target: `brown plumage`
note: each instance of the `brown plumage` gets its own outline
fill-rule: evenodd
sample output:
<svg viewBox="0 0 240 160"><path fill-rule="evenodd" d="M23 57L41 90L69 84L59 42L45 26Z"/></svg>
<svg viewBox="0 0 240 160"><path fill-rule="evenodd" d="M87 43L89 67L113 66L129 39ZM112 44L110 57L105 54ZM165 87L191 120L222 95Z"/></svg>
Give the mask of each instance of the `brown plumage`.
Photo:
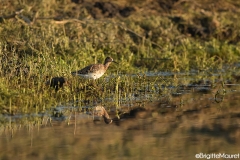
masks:
<svg viewBox="0 0 240 160"><path fill-rule="evenodd" d="M86 67L78 71L74 72L72 72L72 75L77 75L83 77L87 79L95 79L93 80L100 78L106 71L111 63L112 62L118 63L114 61L111 57L107 57L105 60L104 64L93 64Z"/></svg>

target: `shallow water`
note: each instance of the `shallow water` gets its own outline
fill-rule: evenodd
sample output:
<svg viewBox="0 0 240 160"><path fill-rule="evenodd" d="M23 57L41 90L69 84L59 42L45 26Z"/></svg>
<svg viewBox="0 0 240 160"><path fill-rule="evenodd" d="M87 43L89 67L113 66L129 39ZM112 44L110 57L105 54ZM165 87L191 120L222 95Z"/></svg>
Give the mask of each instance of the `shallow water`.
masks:
<svg viewBox="0 0 240 160"><path fill-rule="evenodd" d="M186 80L186 74L182 74L177 76L178 85L171 85L167 82L159 85L157 80L150 90L148 84L141 82L145 86L134 91L132 95L124 98L118 97L117 107L123 114L134 108L142 108L133 115L123 116L119 119L115 118L113 123L108 125L101 121L93 122L93 116L90 112L94 106L90 104L77 106L70 102L63 104L62 103L48 112L44 113L25 115L19 114L13 115L1 115L0 120L1 124L0 129L0 159L38 159L42 160L53 159L97 159L101 160L110 159L116 160L133 159L141 159L145 160L160 159L195 159L196 154L201 153L202 158L212 156L207 154L216 154L220 153L233 154L240 154L240 85L237 83L225 83L223 87L221 83L214 87L207 80L200 83L190 83L192 78L187 77L188 81L184 84ZM116 117L115 110L110 107L106 107L109 113L112 118ZM108 97L103 101L114 103L116 97ZM156 80L156 75L149 73L147 78ZM160 88L165 88L168 92L159 95ZM166 74L161 80L168 79L170 75ZM174 82L172 79L168 82Z"/></svg>
<svg viewBox="0 0 240 160"><path fill-rule="evenodd" d="M112 124L107 125L103 122L93 123L91 118L73 120L68 124L62 121L56 121L42 125L33 124L23 127L16 126L12 129L6 128L1 128L0 133L0 155L1 159L66 159L122 159L181 159L194 159L196 153L223 153L234 154L239 153L240 145L240 118L240 110L234 110L235 114L226 114L226 110L213 109L210 114L205 114L203 110L199 112L188 114L175 112L172 114L165 114L143 118L124 119L119 125Z"/></svg>

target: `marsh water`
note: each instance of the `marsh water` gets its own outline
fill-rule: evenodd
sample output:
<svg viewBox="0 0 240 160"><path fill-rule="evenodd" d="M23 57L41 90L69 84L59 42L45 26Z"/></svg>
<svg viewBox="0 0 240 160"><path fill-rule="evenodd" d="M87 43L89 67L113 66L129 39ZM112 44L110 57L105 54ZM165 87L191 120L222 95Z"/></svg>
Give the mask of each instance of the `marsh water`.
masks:
<svg viewBox="0 0 240 160"><path fill-rule="evenodd" d="M149 160L156 159L196 159L196 154L199 154L201 159L207 159L214 154L225 154L225 158L232 158L236 154L240 154L240 92L239 77L235 76L231 76L230 80L221 78L224 73L218 74L212 74L211 78L204 78L200 81L195 80L199 73L193 73L189 74L181 73L177 74L167 73L148 73L143 76L148 79L144 84L144 88L139 88L138 84L131 95L121 97L122 94L107 98L99 103L105 107L110 116L114 121L110 124L105 124L103 120L97 121L93 121L94 117L91 113L91 109L95 107L90 103L79 106L72 102L60 103L46 113L28 114L29 115L17 114L13 115L3 114L0 117L0 159L4 160L21 159L48 160L56 159L60 160L71 159L82 159L86 160L95 159L101 160L110 159L114 160L135 159Z"/></svg>

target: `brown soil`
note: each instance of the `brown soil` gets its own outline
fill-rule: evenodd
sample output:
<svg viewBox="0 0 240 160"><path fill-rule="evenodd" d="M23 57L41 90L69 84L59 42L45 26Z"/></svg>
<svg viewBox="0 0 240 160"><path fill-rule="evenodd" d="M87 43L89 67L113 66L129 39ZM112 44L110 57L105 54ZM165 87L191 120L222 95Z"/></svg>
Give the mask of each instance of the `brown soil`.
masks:
<svg viewBox="0 0 240 160"><path fill-rule="evenodd" d="M195 0L191 1L181 0L144 0L138 1L134 0L128 1L100 1L94 0L90 1L86 0L71 0L76 4L77 8L86 9L91 16L96 19L113 18L124 18L132 16L146 17L157 16L167 17L171 20L173 24L177 26L179 32L185 35L189 35L196 38L206 39L206 40L213 37L218 39L223 40L229 39L229 43L236 43L239 41L240 37L235 29L235 24L222 24L219 19L228 18L232 14L239 14L239 10L240 6L236 1L231 0L227 1L223 0L218 1L212 0ZM147 32L150 32L149 29L146 29Z"/></svg>

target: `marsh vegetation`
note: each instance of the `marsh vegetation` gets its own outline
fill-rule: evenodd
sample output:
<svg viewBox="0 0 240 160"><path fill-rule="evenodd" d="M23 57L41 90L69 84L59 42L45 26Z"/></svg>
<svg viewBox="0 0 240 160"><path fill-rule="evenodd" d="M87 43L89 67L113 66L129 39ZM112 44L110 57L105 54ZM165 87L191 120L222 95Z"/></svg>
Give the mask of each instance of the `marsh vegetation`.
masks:
<svg viewBox="0 0 240 160"><path fill-rule="evenodd" d="M239 142L238 136L239 132L238 125L240 111L238 107L239 102L240 60L239 34L240 28L240 2L233 0L196 0L192 1L174 0L109 1L81 0L46 0L38 1L23 0L19 1L3 1L0 8L0 133L3 138L1 143L9 146L8 152L0 153L1 158L12 159L22 151L13 148L19 148L21 142L32 147L32 152L24 151L22 158L52 159L71 158L95 158L100 155L101 159L126 159L130 157L142 159L168 156L164 152L169 148L174 152L172 159L183 149L188 149L192 155L181 154L190 159L195 156L196 152L235 152L234 148ZM108 55L119 63L110 66L106 74L96 81L94 85L89 81L71 75L71 73L93 63L102 63ZM41 148L34 146L35 142L39 144L36 134L45 140L43 130L50 134L52 138L50 149L62 144L65 148L46 154L37 151ZM103 106L113 120L113 124L93 123L92 112L97 104ZM75 135L71 138L53 136L58 133L51 131L54 127L66 136ZM30 139L15 140L14 137L20 137L27 132ZM89 146L94 154L84 151L85 146ZM115 153L121 148L125 148L119 154ZM184 142L179 145L174 143L180 140ZM79 155L79 150L71 147L83 148ZM102 149L98 152L100 145L94 142L101 143ZM11 137L14 142L7 141ZM144 148L134 146L141 146L142 142ZM107 139L101 136L106 134ZM212 146L206 149L205 145ZM63 141L59 144L61 137ZM163 150L160 154L159 148ZM220 146L224 144L226 148Z"/></svg>

